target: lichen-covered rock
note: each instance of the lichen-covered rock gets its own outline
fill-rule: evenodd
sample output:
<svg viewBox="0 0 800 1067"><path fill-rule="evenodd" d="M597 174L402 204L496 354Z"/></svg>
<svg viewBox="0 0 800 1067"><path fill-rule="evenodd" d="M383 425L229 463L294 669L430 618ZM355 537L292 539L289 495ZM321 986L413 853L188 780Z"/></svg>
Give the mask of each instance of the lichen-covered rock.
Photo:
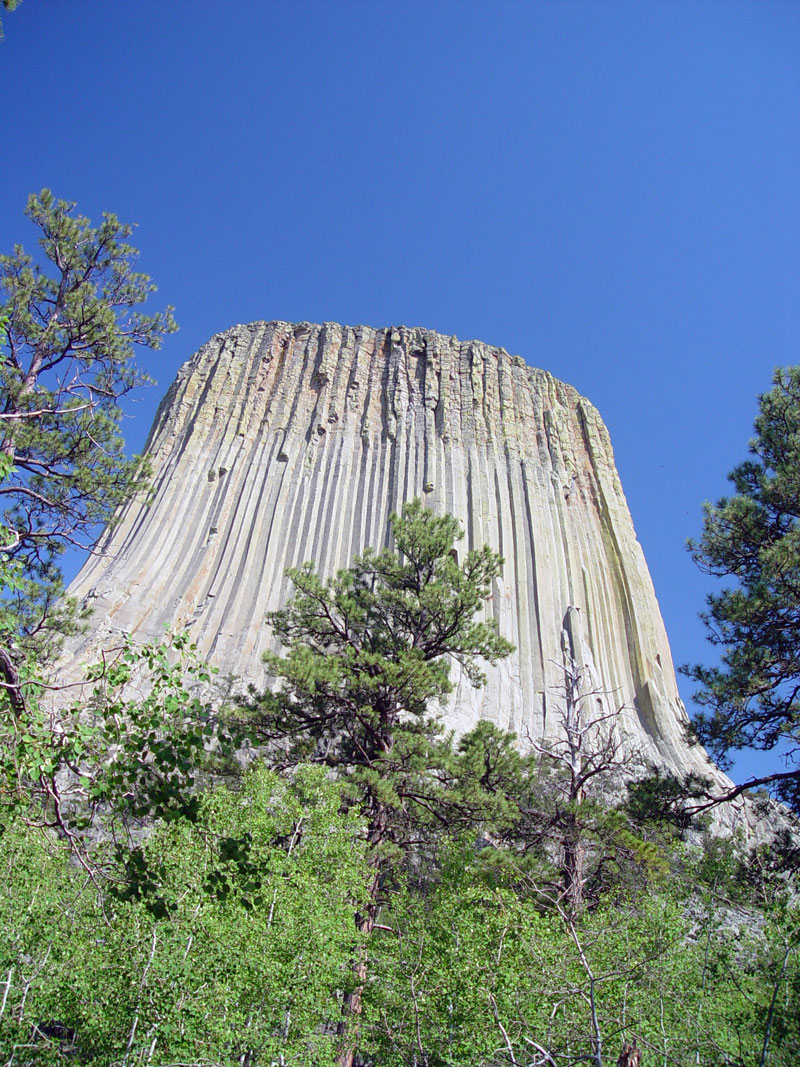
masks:
<svg viewBox="0 0 800 1067"><path fill-rule="evenodd" d="M72 651L84 660L121 630L149 639L169 626L191 628L201 651L223 670L259 683L266 681L260 653L271 644L264 613L281 605L290 591L284 570L311 558L328 575L366 546L387 543L389 514L415 495L436 511L456 514L465 526L464 549L487 543L506 558L488 607L517 651L489 672L486 688L475 690L461 677L444 717L459 732L485 717L536 742L559 731L565 636L611 704L622 707L620 727L646 758L676 772L714 773L702 749L685 742L686 715L678 694L670 651L650 579L618 478L608 433L596 409L575 390L501 349L424 330L258 322L217 334L182 368L159 409L147 447L153 469L153 495L130 503L69 590L94 606L93 631Z"/></svg>

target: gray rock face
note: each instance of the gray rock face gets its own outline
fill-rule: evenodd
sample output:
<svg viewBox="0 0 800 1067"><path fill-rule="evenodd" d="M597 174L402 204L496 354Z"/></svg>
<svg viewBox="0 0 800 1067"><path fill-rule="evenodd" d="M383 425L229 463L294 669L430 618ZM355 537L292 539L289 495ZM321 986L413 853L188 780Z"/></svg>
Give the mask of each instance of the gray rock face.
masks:
<svg viewBox="0 0 800 1067"><path fill-rule="evenodd" d="M619 728L644 757L676 772L712 773L725 783L699 747L690 748L683 739L686 714L678 694L670 650L651 582L617 475L608 433L596 409L573 389L497 348L424 330L258 322L217 334L182 368L159 409L147 447L154 473L153 497L129 503L69 590L94 607L93 632L71 651L86 660L123 630L143 639L160 635L164 625L191 628L202 652L224 671L264 684L261 656L272 640L263 616L283 603L290 592L284 571L311 558L328 575L366 546L387 543L389 514L416 495L437 512L451 512L465 524L464 549L487 543L506 558L488 607L517 652L489 672L487 686L477 691L461 677L444 717L459 732L485 717L536 742L559 734L566 644L610 704L621 708Z"/></svg>

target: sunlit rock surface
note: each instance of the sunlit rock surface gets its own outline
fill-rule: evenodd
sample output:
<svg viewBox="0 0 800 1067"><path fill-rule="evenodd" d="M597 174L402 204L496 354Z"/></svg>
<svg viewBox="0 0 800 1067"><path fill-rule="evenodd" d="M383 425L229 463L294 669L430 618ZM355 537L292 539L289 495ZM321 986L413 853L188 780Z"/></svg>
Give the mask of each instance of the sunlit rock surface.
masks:
<svg viewBox="0 0 800 1067"><path fill-rule="evenodd" d="M94 608L92 631L71 651L85 661L124 631L143 639L161 635L164 625L190 627L202 652L225 672L265 684L261 653L271 644L264 613L281 605L290 591L284 570L311 558L326 575L345 565L365 546L387 544L389 514L413 497L461 519L467 532L460 551L487 543L506 558L488 608L517 651L488 673L487 685L478 691L463 677L445 711L446 722L461 732L485 717L533 742L557 736L561 728L565 654L582 664L607 707L621 707L620 729L642 756L676 772L710 772L705 752L684 742L686 715L678 694L670 650L649 575L621 487L607 430L595 408L572 388L499 348L423 330L256 322L217 334L181 368L157 415L147 447L153 469L153 495L130 503L71 587L71 593Z"/></svg>

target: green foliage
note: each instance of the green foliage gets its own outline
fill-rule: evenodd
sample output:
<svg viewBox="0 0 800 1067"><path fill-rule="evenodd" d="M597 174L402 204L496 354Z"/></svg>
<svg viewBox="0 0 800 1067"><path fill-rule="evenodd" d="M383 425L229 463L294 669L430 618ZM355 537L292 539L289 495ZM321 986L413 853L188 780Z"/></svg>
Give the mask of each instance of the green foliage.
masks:
<svg viewBox="0 0 800 1067"><path fill-rule="evenodd" d="M625 810L637 825L652 823L671 828L682 840L688 831L700 829L704 824L703 819L687 811L687 803L695 799L708 797L712 782L694 773L682 778L653 765L648 775L626 783L627 795Z"/></svg>
<svg viewBox="0 0 800 1067"><path fill-rule="evenodd" d="M390 518L395 549L367 550L331 580L322 582L311 563L289 573L296 593L287 606L267 618L286 653L267 655L266 661L281 687L255 700L250 708L265 738L290 766L302 759L317 759L334 769L364 818L369 867L364 906L355 913L355 927L367 937L375 927L387 873L421 847L429 824L473 819L481 798L449 792L453 777L451 745L443 737L438 708L453 689L449 668L454 661L474 685L482 684L481 659L492 663L510 653L512 646L499 635L494 620L477 620L503 563L488 547L468 552L460 565L455 557L454 542L463 535L460 524L452 516L437 517L416 499ZM353 961L353 988L345 1001L337 1058L338 1067L353 1067L359 1038L361 1010L369 963L367 952Z"/></svg>
<svg viewBox="0 0 800 1067"><path fill-rule="evenodd" d="M520 893L484 881L481 851L467 841L452 842L441 858L438 879L423 893L401 889L389 902L373 953L375 980L370 984L365 1009L365 1055L386 1067L415 1063L438 1067L498 1067L510 1064L553 1064L558 1067L585 1061L613 1063L623 1039L636 1038L644 1053L643 1062L706 1065L759 1063L768 1025L772 1027L766 1064L790 1066L798 1055L796 911L762 922L757 913L732 915L709 904L700 923L693 920L689 884L677 882L586 911L574 920L548 894Z"/></svg>
<svg viewBox="0 0 800 1067"><path fill-rule="evenodd" d="M523 812L529 796L529 783L536 770L534 757L520 753L515 734L500 729L485 719L460 738L452 758L447 764L450 773L446 780L447 790L441 801L450 808L446 820L447 832L454 833L461 827L478 828L493 835L517 835L523 818ZM458 818L458 812L463 812L465 818Z"/></svg>
<svg viewBox="0 0 800 1067"><path fill-rule="evenodd" d="M196 823L174 822L160 828L140 846L143 861L153 873L152 885L127 899L99 895L83 871L65 862L63 851L18 827L0 837L0 861L9 891L0 902L0 1054L20 1065L62 1062L70 1053L95 1065L186 1063L219 1067L290 1062L326 1067L333 1064L331 1022L336 1018L357 939L351 916L363 883L363 851L353 819L341 815L338 791L317 769L302 769L290 784L258 766L246 775L237 791L221 787L206 795L198 809Z"/></svg>
<svg viewBox="0 0 800 1067"><path fill-rule="evenodd" d="M493 840L504 843L504 849L486 851L486 863L496 865L499 871L516 869L512 883L518 886L520 873L531 879L576 913L612 892L626 893L630 887L666 868L659 848L643 834L628 811L608 801L620 789L630 757L617 727L618 713L608 708L608 694L592 686L588 674L569 656L565 656L563 685L556 733L540 744L531 740L533 751L523 755L516 750L514 738L485 723L460 740L458 765L470 767L477 792L494 796L497 813L487 828ZM497 800L502 797L506 815L501 817Z"/></svg>
<svg viewBox="0 0 800 1067"><path fill-rule="evenodd" d="M720 761L731 751L747 747L766 749L785 744L797 754L800 737L800 509L800 366L776 371L772 390L760 396L755 438L750 443L751 458L735 468L729 476L736 494L706 506L702 538L691 545L695 561L712 576L735 579L735 585L707 597L708 610L703 614L710 642L724 650L720 667L694 666L683 670L702 686L695 698L706 710L697 717L694 727L699 738ZM797 800L798 772L784 783L787 798Z"/></svg>
<svg viewBox="0 0 800 1067"><path fill-rule="evenodd" d="M64 597L58 558L68 545L86 546L132 491L144 484L145 468L137 459L127 459L119 427L121 398L145 380L133 363L134 345L158 348L164 334L176 328L170 311L146 317L137 309L155 289L147 276L135 270L138 253L127 241L133 229L107 213L97 228L46 189L29 198L25 215L40 229L39 243L49 272L19 245L0 261L0 563L0 818L13 809L41 810L35 817L69 836L91 817L99 804L131 796L130 809L164 810L180 775L189 781L204 741L186 715L199 711L154 647L138 652L128 645L118 661L92 676L99 686L89 699L66 709L45 698L44 673L64 635L75 631L83 621L76 605ZM149 700L119 703L126 675L138 655L153 673L154 688ZM178 637L170 652L182 656L186 643Z"/></svg>
<svg viewBox="0 0 800 1067"><path fill-rule="evenodd" d="M88 866L86 835L100 815L106 838L111 832L120 844L143 818L195 819L201 786L213 768L232 754L234 742L201 700L200 693L210 685L212 672L197 658L195 647L184 633L141 647L127 639L120 648L106 652L106 661L87 670L87 680L80 695L70 705L53 704L36 678L22 680L20 687L25 713L22 719L8 704L0 718L0 827L22 817L31 824L58 829ZM101 863L97 849L90 864Z"/></svg>
<svg viewBox="0 0 800 1067"><path fill-rule="evenodd" d="M310 563L290 573L296 594L286 607L268 617L275 635L287 649L284 655L267 655L267 665L282 684L278 694L267 693L251 705L263 738L283 748L288 764L313 757L334 768L366 812L377 863L402 855L403 843L427 813L437 819L438 796L448 776L449 743L444 743L437 705L451 693L450 664L456 662L475 685L482 684L481 659L492 663L511 652L511 645L499 635L493 621L476 621L503 561L487 547L469 552L460 565L453 556L454 541L463 535L459 523L450 516L437 517L416 500L390 519L396 547L378 552L368 549L335 578L323 583Z"/></svg>
<svg viewBox="0 0 800 1067"><path fill-rule="evenodd" d="M511 1064L597 1062L598 1040L603 1063L613 1063L622 1041L636 1038L648 1063L792 1067L800 1057L798 905L790 887L773 882L769 903L759 909L726 903L724 864L706 869L717 889L706 889L691 852L680 844L684 875L572 916L531 882L524 892L486 877L482 847L469 837L443 840L430 878L397 881L369 938L358 933L351 916L363 899L367 863L357 819L341 814L341 796L319 768L300 768L290 782L256 766L236 790L221 786L204 797L195 820L164 824L139 847L152 881L127 897L96 886L50 839L16 824L0 835L0 869L7 889L0 899L0 1054L19 1065L88 1062L104 1067L121 1064L266 1065L291 1062L330 1067L336 1062L335 1022L352 981L351 962L367 946L372 968L365 989L360 1062L388 1067L507 1067Z"/></svg>
<svg viewBox="0 0 800 1067"><path fill-rule="evenodd" d="M75 1062L233 1067L295 1062L328 1067L342 1062L342 1043L336 1031L341 1009L357 991L362 1012L355 1063L399 1067L507 1067L516 1063L572 1067L577 1061L612 1063L623 1040L636 1038L647 1059L679 1065L792 1067L799 1055L800 925L793 883L763 849L746 863L732 846L699 849L674 842L670 876L606 893L575 915L557 889L539 881L514 848L481 835L439 836L434 849L416 854L384 884L381 908L369 931L352 918L370 908L373 865L360 820L321 767L300 766L287 781L257 764L235 789L220 787L200 797L191 818L171 818L109 859L108 880L95 884L56 841L11 819L0 834L0 870L8 888L0 907L0 1054L20 1065ZM468 740L454 758L456 795L476 776L514 808L521 798L505 792L523 763L509 739L490 729ZM506 864L485 862L490 853L506 855ZM369 960L366 978L353 963Z"/></svg>
<svg viewBox="0 0 800 1067"><path fill-rule="evenodd" d="M8 558L22 561L22 583L6 594L17 621L16 639L34 641L46 630L58 629L65 621L65 612L51 612L61 590L57 559L67 545L85 546L94 539L100 526L142 481L145 472L138 460L126 458L120 427L120 399L145 380L133 363L134 345L158 348L164 335L176 328L170 310L147 317L137 309L155 289L149 278L135 269L139 252L127 242L134 228L107 213L97 228L75 211L75 204L58 199L47 189L29 198L25 214L40 230L39 244L50 267L49 274L18 244L11 254L0 255L0 315L0 451L7 458L0 484Z"/></svg>

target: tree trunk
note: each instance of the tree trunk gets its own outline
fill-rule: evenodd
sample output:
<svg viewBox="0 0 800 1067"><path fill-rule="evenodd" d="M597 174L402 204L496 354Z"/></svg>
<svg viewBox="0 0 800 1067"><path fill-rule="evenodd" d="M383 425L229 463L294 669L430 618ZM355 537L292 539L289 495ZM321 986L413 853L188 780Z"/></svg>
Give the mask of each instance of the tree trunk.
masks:
<svg viewBox="0 0 800 1067"><path fill-rule="evenodd" d="M585 849L576 820L572 819L566 830L563 841L564 859L563 879L565 896L573 914L577 914L583 906L583 895L585 860Z"/></svg>
<svg viewBox="0 0 800 1067"><path fill-rule="evenodd" d="M6 648L0 646L0 676L3 680L0 684L7 694L13 713L18 720L22 719L27 710L17 669Z"/></svg>
<svg viewBox="0 0 800 1067"><path fill-rule="evenodd" d="M341 1013L342 1017L337 1027L339 1045L336 1056L337 1067L353 1067L359 1041L363 1008L363 993L367 978L369 958L366 943L376 924L379 906L378 902L382 862L379 852L379 847L385 839L388 825L388 812L385 805L378 803L371 819L368 835L371 852L369 863L371 874L367 889L367 898L363 911L355 914L355 926L364 939L364 946L353 964L355 988L345 996Z"/></svg>

